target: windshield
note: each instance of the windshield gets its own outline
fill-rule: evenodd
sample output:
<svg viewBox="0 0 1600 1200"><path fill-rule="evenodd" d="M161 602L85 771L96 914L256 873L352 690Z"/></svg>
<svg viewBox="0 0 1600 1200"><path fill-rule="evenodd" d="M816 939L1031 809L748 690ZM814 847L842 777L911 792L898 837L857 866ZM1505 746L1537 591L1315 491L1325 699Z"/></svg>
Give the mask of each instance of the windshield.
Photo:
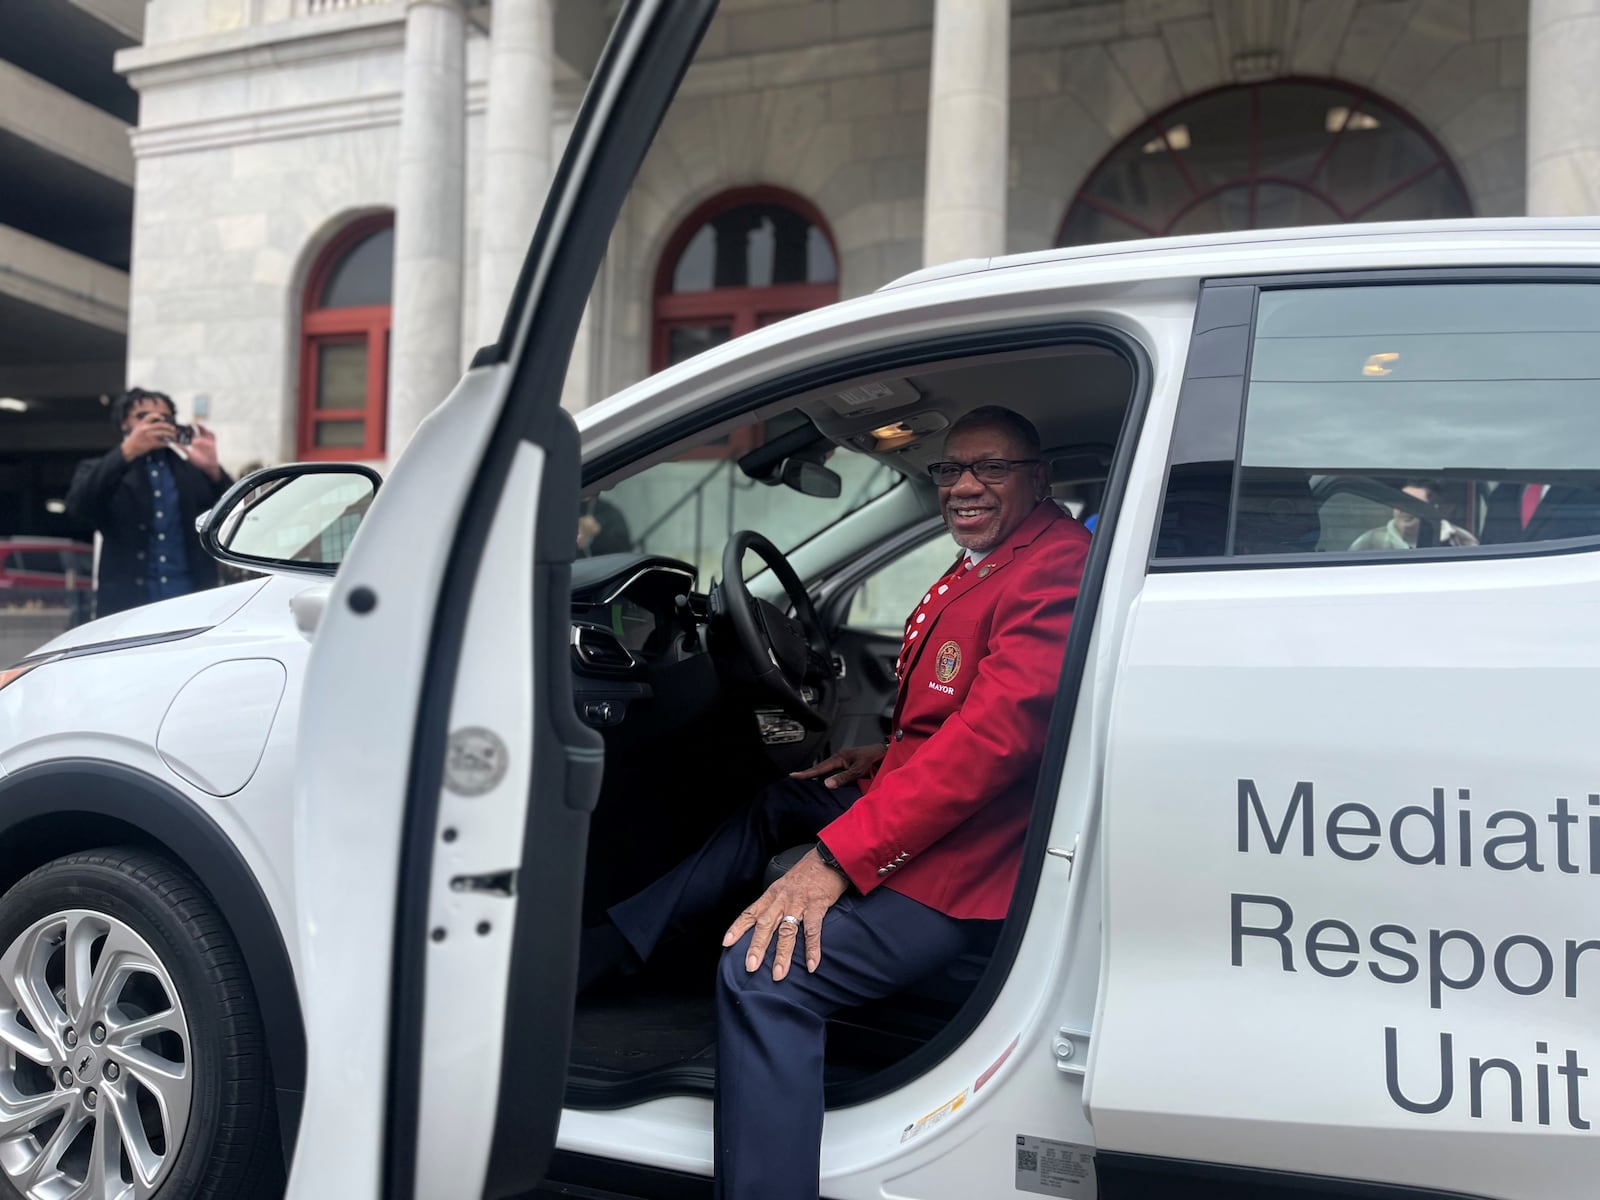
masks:
<svg viewBox="0 0 1600 1200"><path fill-rule="evenodd" d="M674 461L659 463L582 502L579 535L580 556L635 551L686 560L697 568L702 586L721 574L721 554L732 532L747 529L758 531L786 553L896 485L901 475L867 455L844 449L835 450L825 464L840 477L842 486L836 498L807 495L783 485L750 479L738 467L737 454L756 445L756 438L747 437L694 450Z"/></svg>

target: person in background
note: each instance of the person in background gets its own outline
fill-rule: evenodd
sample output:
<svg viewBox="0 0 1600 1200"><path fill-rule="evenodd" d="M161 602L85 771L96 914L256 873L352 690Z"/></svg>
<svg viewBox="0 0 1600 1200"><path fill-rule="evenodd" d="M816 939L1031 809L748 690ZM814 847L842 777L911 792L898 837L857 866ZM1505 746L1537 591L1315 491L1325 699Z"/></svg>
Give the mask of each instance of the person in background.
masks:
<svg viewBox="0 0 1600 1200"><path fill-rule="evenodd" d="M1351 551L1403 550L1416 548L1420 532L1421 518L1405 509L1395 508L1388 524L1364 532L1350 547ZM1445 520L1440 522L1438 544L1442 546L1465 547L1478 545L1478 539L1470 532ZM1431 504L1435 498L1432 486L1425 483L1412 483L1400 489L1407 495Z"/></svg>
<svg viewBox="0 0 1600 1200"><path fill-rule="evenodd" d="M624 553L631 549L631 537L626 518L622 511L606 500L596 497L583 503L578 525L578 549L581 557L591 557L613 553Z"/></svg>
<svg viewBox="0 0 1600 1200"><path fill-rule="evenodd" d="M79 463L66 499L68 515L102 535L97 588L97 616L105 615L217 585L216 563L201 549L195 519L210 508L233 481L218 463L215 435L201 426L178 426L175 405L167 394L135 387L119 396L112 406L112 418L122 439L105 454Z"/></svg>

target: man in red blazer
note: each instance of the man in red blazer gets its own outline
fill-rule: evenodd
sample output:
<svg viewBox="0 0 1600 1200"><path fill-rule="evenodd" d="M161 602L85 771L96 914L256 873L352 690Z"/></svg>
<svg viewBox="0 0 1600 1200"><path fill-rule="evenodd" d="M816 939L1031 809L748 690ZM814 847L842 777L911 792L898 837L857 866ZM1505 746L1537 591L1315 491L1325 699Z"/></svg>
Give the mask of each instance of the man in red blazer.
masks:
<svg viewBox="0 0 1600 1200"><path fill-rule="evenodd" d="M585 934L585 975L592 976L606 939L620 933L629 957L647 958L664 935L711 911L731 893L754 891L772 853L809 841L816 845L740 915L726 933L718 983L717 1178L724 1200L816 1198L822 1120L825 1019L835 1009L894 993L935 970L997 927L1011 901L1089 534L1049 499L1048 470L1032 423L1010 410L991 406L971 411L950 429L942 461L930 467L947 527L963 553L907 618L892 736L886 746L849 748L771 788L718 829L702 850L645 891L609 911L610 926ZM792 958L802 941L804 971L791 972Z"/></svg>

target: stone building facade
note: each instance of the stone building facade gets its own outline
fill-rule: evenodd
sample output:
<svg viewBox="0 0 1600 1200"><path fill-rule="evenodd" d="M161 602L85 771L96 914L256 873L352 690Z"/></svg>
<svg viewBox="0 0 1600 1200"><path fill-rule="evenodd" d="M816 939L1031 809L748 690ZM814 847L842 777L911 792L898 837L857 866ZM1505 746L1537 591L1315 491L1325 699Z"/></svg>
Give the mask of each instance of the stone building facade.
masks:
<svg viewBox="0 0 1600 1200"><path fill-rule="evenodd" d="M1600 180L1585 47L1600 48L1600 0L726 0L630 195L592 299L568 382L568 404L581 407L637 379L700 338L727 335L672 294L680 256L714 253L693 239L700 224L738 207L770 237L759 283L805 285L784 303L860 295L933 261L1046 248L1087 229L1100 238L1314 220L1592 211ZM150 0L143 44L117 60L140 97L127 379L209 399L209 416L231 465L324 453L388 460L495 328L548 179L616 4L576 0ZM387 319L359 362L352 335L316 311L354 224L381 237L393 217L392 256L365 287L387 289ZM785 212L813 233L807 264L773 267ZM353 425L359 374L374 405ZM1297 131L1284 123L1299 108L1310 114ZM1162 154L1178 173L1153 174Z"/></svg>

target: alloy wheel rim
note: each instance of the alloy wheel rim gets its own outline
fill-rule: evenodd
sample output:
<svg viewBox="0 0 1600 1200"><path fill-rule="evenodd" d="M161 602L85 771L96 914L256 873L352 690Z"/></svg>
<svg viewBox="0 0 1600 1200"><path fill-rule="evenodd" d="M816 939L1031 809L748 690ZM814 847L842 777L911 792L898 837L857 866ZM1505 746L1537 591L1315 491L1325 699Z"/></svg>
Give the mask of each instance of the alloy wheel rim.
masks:
<svg viewBox="0 0 1600 1200"><path fill-rule="evenodd" d="M26 1200L145 1200L162 1185L182 1144L190 1115L192 1084L191 1036L177 988L159 956L131 926L102 912L74 909L56 912L33 923L0 952L0 1170Z"/></svg>

